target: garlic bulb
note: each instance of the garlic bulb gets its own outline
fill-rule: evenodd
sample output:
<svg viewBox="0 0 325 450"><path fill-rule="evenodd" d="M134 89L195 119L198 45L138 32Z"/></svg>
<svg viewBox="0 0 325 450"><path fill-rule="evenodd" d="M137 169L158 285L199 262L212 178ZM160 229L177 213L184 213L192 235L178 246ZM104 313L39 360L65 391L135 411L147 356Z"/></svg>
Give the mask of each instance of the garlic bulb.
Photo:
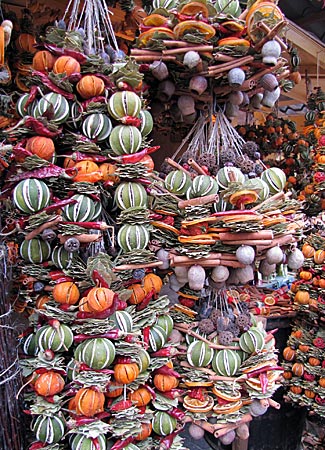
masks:
<svg viewBox="0 0 325 450"><path fill-rule="evenodd" d="M268 263L269 264L279 264L283 262L283 258L284 256L283 252L279 246L275 246L267 250L266 255L266 260Z"/></svg>
<svg viewBox="0 0 325 450"><path fill-rule="evenodd" d="M163 263L160 267L160 269L168 269L169 267L169 253L167 250L160 248L156 254L156 255L159 260L163 262Z"/></svg>
<svg viewBox="0 0 325 450"><path fill-rule="evenodd" d="M189 268L188 273L189 286L190 288L191 289L199 291L203 288L206 276L205 270L202 266L198 265L194 265Z"/></svg>
<svg viewBox="0 0 325 450"><path fill-rule="evenodd" d="M227 280L230 274L228 268L225 266L220 265L215 267L214 267L211 273L211 277L213 281L217 283L221 283Z"/></svg>
<svg viewBox="0 0 325 450"><path fill-rule="evenodd" d="M255 258L255 251L253 247L246 245L241 245L236 251L236 256L239 262L246 265L252 264Z"/></svg>
<svg viewBox="0 0 325 450"><path fill-rule="evenodd" d="M188 268L186 267L179 266L174 268L174 272L177 279L179 283L184 283L184 284L188 282Z"/></svg>
<svg viewBox="0 0 325 450"><path fill-rule="evenodd" d="M287 260L287 264L290 269L298 270L303 264L305 258L304 257L303 253L297 248L296 248L288 255Z"/></svg>

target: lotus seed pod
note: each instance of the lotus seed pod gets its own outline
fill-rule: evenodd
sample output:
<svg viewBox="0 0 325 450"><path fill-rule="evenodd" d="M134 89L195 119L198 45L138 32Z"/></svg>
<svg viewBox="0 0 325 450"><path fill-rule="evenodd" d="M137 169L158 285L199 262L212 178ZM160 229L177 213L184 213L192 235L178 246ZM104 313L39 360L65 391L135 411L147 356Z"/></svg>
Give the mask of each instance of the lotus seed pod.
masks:
<svg viewBox="0 0 325 450"><path fill-rule="evenodd" d="M195 113L195 103L194 98L188 95L181 95L178 99L177 105L181 112L182 112L183 116L187 116L192 114Z"/></svg>
<svg viewBox="0 0 325 450"><path fill-rule="evenodd" d="M277 79L275 75L270 73L268 73L263 76L260 81L260 85L266 90L271 91L275 90L278 86L279 84Z"/></svg>
<svg viewBox="0 0 325 450"><path fill-rule="evenodd" d="M204 429L193 423L192 422L189 428L189 433L192 438L196 440L198 440L203 439L204 435Z"/></svg>
<svg viewBox="0 0 325 450"><path fill-rule="evenodd" d="M224 445L229 445L233 442L236 437L236 434L234 430L231 430L219 438L220 442Z"/></svg>
<svg viewBox="0 0 325 450"><path fill-rule="evenodd" d="M162 81L168 78L169 72L167 67L165 63L161 61L155 61L150 65L150 69L153 76L160 81Z"/></svg>
<svg viewBox="0 0 325 450"><path fill-rule="evenodd" d="M245 80L246 76L244 71L242 69L238 68L234 68L229 71L227 75L229 85L232 87L238 87L242 85Z"/></svg>
<svg viewBox="0 0 325 450"><path fill-rule="evenodd" d="M202 76L197 75L197 76L192 77L189 84L189 87L191 91L200 95L206 90L208 86L208 82L206 78Z"/></svg>
<svg viewBox="0 0 325 450"><path fill-rule="evenodd" d="M230 93L228 97L228 101L233 105L237 105L238 106L242 104L244 97L243 93L240 91L234 91Z"/></svg>
<svg viewBox="0 0 325 450"><path fill-rule="evenodd" d="M281 54L281 47L279 43L275 40L270 40L263 45L261 52L263 59L263 63L266 64L272 65L276 65L278 59Z"/></svg>
<svg viewBox="0 0 325 450"><path fill-rule="evenodd" d="M281 90L278 86L275 90L271 91L265 90L264 93L263 97L262 104L267 107L272 108L277 100L279 99L281 92Z"/></svg>
<svg viewBox="0 0 325 450"><path fill-rule="evenodd" d="M198 52L194 51L189 51L184 55L183 64L186 66L191 69L195 68L201 62L201 58Z"/></svg>
<svg viewBox="0 0 325 450"><path fill-rule="evenodd" d="M250 413L253 417L257 417L262 415L267 411L268 407L264 405L261 404L259 400L253 400L253 401L249 407L249 411Z"/></svg>

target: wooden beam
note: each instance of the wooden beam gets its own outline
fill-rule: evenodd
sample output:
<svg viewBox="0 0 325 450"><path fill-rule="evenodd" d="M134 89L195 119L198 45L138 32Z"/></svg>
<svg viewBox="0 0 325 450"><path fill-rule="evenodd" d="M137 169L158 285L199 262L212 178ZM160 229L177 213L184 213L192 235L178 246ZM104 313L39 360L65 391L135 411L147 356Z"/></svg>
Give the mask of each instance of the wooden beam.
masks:
<svg viewBox="0 0 325 450"><path fill-rule="evenodd" d="M291 21L288 21L287 31L286 36L288 41L289 41L296 47L303 49L307 53L311 55L315 58L315 64L316 66L318 57L318 61L319 67L325 68L325 45L322 41L306 32L300 27Z"/></svg>
<svg viewBox="0 0 325 450"><path fill-rule="evenodd" d="M295 22L301 27L305 28L309 25L313 25L318 22L325 22L325 11L319 11L296 19Z"/></svg>

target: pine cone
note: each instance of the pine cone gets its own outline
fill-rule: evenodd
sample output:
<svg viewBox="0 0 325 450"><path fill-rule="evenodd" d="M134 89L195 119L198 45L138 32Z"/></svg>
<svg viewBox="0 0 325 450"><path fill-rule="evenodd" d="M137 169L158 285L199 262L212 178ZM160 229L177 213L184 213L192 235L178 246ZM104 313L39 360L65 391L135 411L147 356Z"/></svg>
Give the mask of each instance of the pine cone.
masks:
<svg viewBox="0 0 325 450"><path fill-rule="evenodd" d="M211 319L204 319L200 321L198 325L198 328L201 333L207 334L207 335L212 333L215 329L214 325Z"/></svg>
<svg viewBox="0 0 325 450"><path fill-rule="evenodd" d="M220 161L224 164L228 162L230 162L234 163L236 159L236 155L234 151L231 149L222 149L220 153Z"/></svg>
<svg viewBox="0 0 325 450"><path fill-rule="evenodd" d="M245 314L241 314L237 317L236 321L236 325L240 328L243 328L249 325L250 321L250 316L249 316Z"/></svg>
<svg viewBox="0 0 325 450"><path fill-rule="evenodd" d="M231 345L232 342L234 337L232 333L229 331L222 331L218 336L218 344L226 346Z"/></svg>
<svg viewBox="0 0 325 450"><path fill-rule="evenodd" d="M246 154L249 158L254 158L254 154L259 151L259 147L255 142L251 141L247 141L243 146L242 148L242 152Z"/></svg>

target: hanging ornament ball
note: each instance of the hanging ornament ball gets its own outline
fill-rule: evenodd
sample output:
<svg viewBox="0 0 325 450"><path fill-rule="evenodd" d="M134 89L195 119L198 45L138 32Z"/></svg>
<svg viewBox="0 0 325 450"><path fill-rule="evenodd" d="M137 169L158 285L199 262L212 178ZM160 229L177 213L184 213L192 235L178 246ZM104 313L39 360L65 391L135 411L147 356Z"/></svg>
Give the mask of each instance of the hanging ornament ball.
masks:
<svg viewBox="0 0 325 450"><path fill-rule="evenodd" d="M266 255L266 260L268 263L269 264L279 264L283 262L283 259L284 255L282 250L278 245L267 250Z"/></svg>
<svg viewBox="0 0 325 450"><path fill-rule="evenodd" d="M187 196L189 199L206 196L208 195L217 194L219 186L216 180L212 177L208 175L199 175L194 178L191 188L187 192Z"/></svg>
<svg viewBox="0 0 325 450"><path fill-rule="evenodd" d="M261 174L261 179L269 186L270 192L271 194L275 194L283 190L285 186L286 182L286 176L284 172L280 169L275 167L267 169Z"/></svg>
<svg viewBox="0 0 325 450"><path fill-rule="evenodd" d="M141 108L141 100L139 96L135 93L131 91L120 91L113 94L110 98L107 106L109 114L115 119L119 120L126 116L136 117L139 115Z"/></svg>
<svg viewBox="0 0 325 450"><path fill-rule="evenodd" d="M140 148L142 141L142 137L141 133L137 127L129 125L119 125L114 127L110 135L109 139L109 143L113 151L116 155L131 154L136 153Z"/></svg>
<svg viewBox="0 0 325 450"><path fill-rule="evenodd" d="M50 202L50 191L47 185L42 181L35 178L31 178L20 181L15 188L13 192L13 202L15 206L21 211L27 214L32 214L39 211L44 208L48 206Z"/></svg>
<svg viewBox="0 0 325 450"><path fill-rule="evenodd" d="M246 245L241 245L236 251L236 256L239 262L246 265L252 264L255 258L255 251L253 247Z"/></svg>

